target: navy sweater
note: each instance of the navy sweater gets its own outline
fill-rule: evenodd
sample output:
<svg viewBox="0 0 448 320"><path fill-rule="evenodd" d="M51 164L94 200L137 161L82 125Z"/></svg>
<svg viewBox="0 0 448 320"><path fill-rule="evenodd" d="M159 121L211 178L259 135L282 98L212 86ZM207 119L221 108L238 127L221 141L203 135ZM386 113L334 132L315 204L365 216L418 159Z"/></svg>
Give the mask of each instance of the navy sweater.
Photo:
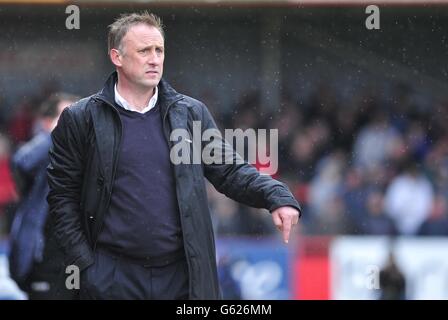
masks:
<svg viewBox="0 0 448 320"><path fill-rule="evenodd" d="M110 207L105 217L104 226L99 236L98 245L134 258L158 257L181 249L183 245L173 169L169 156L169 148L163 132L160 108L158 103L154 108L143 114L118 107L122 123L123 133L116 175L113 188Z"/></svg>

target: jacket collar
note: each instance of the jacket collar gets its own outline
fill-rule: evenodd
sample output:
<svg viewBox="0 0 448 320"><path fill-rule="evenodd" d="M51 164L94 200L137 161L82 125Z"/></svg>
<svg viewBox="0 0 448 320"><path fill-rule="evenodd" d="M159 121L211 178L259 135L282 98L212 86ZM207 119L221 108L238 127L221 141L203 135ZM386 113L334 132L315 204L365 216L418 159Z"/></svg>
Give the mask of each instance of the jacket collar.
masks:
<svg viewBox="0 0 448 320"><path fill-rule="evenodd" d="M167 81L163 77L158 85L159 97L158 97L162 113L162 115L166 113L168 107L173 103L183 98L183 96L173 89ZM100 99L105 101L114 107L115 105L114 86L117 81L118 77L116 70L110 75L106 81L104 86L101 90L97 95Z"/></svg>

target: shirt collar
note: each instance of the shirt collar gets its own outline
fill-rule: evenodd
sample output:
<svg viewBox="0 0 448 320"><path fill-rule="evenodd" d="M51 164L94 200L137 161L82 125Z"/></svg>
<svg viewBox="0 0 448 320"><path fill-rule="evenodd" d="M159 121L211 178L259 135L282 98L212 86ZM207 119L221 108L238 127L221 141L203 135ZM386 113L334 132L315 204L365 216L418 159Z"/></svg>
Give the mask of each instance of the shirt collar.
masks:
<svg viewBox="0 0 448 320"><path fill-rule="evenodd" d="M133 106L121 96L118 92L117 88L117 84L116 82L114 87L115 95L115 102L120 106L127 110L142 113L142 114L147 112L152 109L156 105L158 98L158 88L156 85L155 90L155 91L153 95L149 101L147 106L142 110L141 111L137 109Z"/></svg>

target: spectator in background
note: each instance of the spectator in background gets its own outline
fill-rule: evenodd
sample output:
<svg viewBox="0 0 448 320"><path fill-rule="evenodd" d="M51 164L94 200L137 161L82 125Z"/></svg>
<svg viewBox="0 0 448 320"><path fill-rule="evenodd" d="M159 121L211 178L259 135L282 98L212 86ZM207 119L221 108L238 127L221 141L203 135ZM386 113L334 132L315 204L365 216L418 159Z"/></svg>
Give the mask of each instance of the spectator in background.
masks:
<svg viewBox="0 0 448 320"><path fill-rule="evenodd" d="M395 138L398 136L398 132L390 125L388 117L386 113L380 110L378 110L373 116L373 120L365 127L361 130L354 144L354 158L355 164L360 166L363 168L367 168L383 164L391 152L393 151Z"/></svg>
<svg viewBox="0 0 448 320"><path fill-rule="evenodd" d="M297 132L293 138L290 150L290 159L288 167L286 168L282 165L279 167L286 173L292 175L298 179L299 181L308 182L313 178L314 174L314 165L316 160L315 155L315 149L313 143L307 133Z"/></svg>
<svg viewBox="0 0 448 320"><path fill-rule="evenodd" d="M363 219L361 224L359 228L362 234L371 235L389 235L391 236L396 235L397 232L393 221L390 217L385 214L384 209L384 201L382 192L378 190L372 190L368 195L366 208L367 216Z"/></svg>
<svg viewBox="0 0 448 320"><path fill-rule="evenodd" d="M313 217L314 219L310 227L310 230L314 230L314 233L330 235L341 234L351 234L354 232L354 228L353 223L350 218L346 213L345 204L340 196L335 196L326 200L321 209L322 211L319 216Z"/></svg>
<svg viewBox="0 0 448 320"><path fill-rule="evenodd" d="M393 219L400 234L407 235L415 235L418 231L421 225L429 216L434 197L433 192L433 188L430 182L423 173L421 173L414 162L409 161L405 166L404 172L393 179L386 191L385 204L386 213Z"/></svg>
<svg viewBox="0 0 448 320"><path fill-rule="evenodd" d="M388 256L387 262L384 267L380 271L380 300L406 300L406 280L402 272L396 263L394 253L391 251Z"/></svg>
<svg viewBox="0 0 448 320"><path fill-rule="evenodd" d="M302 126L302 116L297 107L292 103L285 101L280 109L274 114L272 122L268 123L270 129L274 129L278 130L278 155L279 173L284 177L294 177L297 173L297 168L292 160L291 153L291 146L293 142L294 136Z"/></svg>
<svg viewBox="0 0 448 320"><path fill-rule="evenodd" d="M429 236L448 236L448 222L447 201L445 196L441 194L437 194L434 201L431 212L430 216L426 219L422 225L419 230L418 235Z"/></svg>
<svg viewBox="0 0 448 320"><path fill-rule="evenodd" d="M54 290L58 275L62 273L63 258L61 253L51 237L51 225L47 222L48 210L47 198L48 190L46 169L49 163L49 157L48 153L51 145L51 132L54 128L62 111L70 104L79 99L74 96L63 93L52 94L41 106L39 120L41 131L30 141L25 144L14 154L11 164L13 174L20 197L20 203L15 214L10 235L11 247L10 258L10 272L12 277L24 291L28 293L29 299L48 299L69 297L68 291L58 296Z"/></svg>
<svg viewBox="0 0 448 320"><path fill-rule="evenodd" d="M343 179L343 174L345 166L345 157L343 153L339 152L334 152L319 161L316 167L317 172L310 184L309 196L310 204L310 209L315 217L323 215L323 207L326 207L330 201L334 199L337 194L339 196L344 180Z"/></svg>
<svg viewBox="0 0 448 320"><path fill-rule="evenodd" d="M367 199L369 192L369 187L366 182L363 171L359 168L355 167L348 167L345 173L344 181L342 187L342 196L344 201L346 205L346 213L358 228L364 222L365 218L365 208Z"/></svg>
<svg viewBox="0 0 448 320"><path fill-rule="evenodd" d="M426 131L421 122L425 122L423 116L420 116L410 121L409 125L404 135L404 138L406 142L406 146L410 151L411 155L415 159L420 162L425 158L429 150L430 146L430 142Z"/></svg>
<svg viewBox="0 0 448 320"><path fill-rule="evenodd" d="M444 136L441 140L434 143L430 151L427 155L425 159L424 164L426 171L438 193L448 197L448 136Z"/></svg>

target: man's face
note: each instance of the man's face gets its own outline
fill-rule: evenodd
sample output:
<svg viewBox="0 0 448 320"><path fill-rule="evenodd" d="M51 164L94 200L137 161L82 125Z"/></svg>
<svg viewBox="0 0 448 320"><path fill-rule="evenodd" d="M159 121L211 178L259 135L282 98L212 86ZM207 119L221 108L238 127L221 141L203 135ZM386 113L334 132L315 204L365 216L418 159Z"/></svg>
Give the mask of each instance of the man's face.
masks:
<svg viewBox="0 0 448 320"><path fill-rule="evenodd" d="M164 40L159 30L155 27L149 26L145 24L139 24L131 27L123 38L121 44L121 48L119 58L121 65L117 65L117 68L120 73L129 83L142 89L151 89L158 85L163 73L164 51Z"/></svg>

